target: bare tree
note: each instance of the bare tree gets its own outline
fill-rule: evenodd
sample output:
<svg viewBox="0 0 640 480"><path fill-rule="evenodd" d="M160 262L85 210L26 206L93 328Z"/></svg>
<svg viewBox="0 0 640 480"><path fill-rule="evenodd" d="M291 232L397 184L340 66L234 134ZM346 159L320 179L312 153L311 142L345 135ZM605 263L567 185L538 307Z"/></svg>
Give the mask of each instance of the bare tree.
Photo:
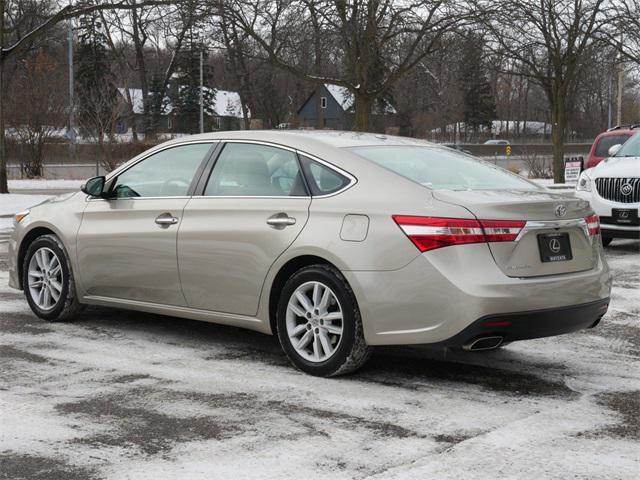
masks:
<svg viewBox="0 0 640 480"><path fill-rule="evenodd" d="M189 0L141 0L133 4L128 0L113 1L93 0L81 0L68 2L65 6L48 11L38 17L38 21L28 29L20 31L13 30L13 37L9 39L9 43L5 45L5 31L7 26L6 21L15 23L19 20L12 15L20 9L14 8L18 0L0 0L0 92L4 91L3 85L4 71L9 62L29 48L35 41L44 37L50 30L63 21L93 12L111 9L133 9L148 5L154 5L179 4ZM0 193L8 193L5 144L4 105L0 94ZM46 6L46 2L34 2L42 7Z"/></svg>
<svg viewBox="0 0 640 480"><path fill-rule="evenodd" d="M61 131L66 122L67 102L65 97L59 94L66 86L66 73L54 59L43 52L21 62L11 79L9 86L6 103L7 109L7 122L16 138L22 145L26 146L27 154L21 157L21 167L24 174L29 178L42 176L43 150L45 145L56 133Z"/></svg>
<svg viewBox="0 0 640 480"><path fill-rule="evenodd" d="M486 25L493 38L493 48L508 59L507 71L530 78L543 88L551 110L554 182L563 182L563 157L569 107L575 92L580 66L591 49L596 47L611 20L607 14L605 0L580 0L568 1L546 0L498 0L490 4Z"/></svg>
<svg viewBox="0 0 640 480"><path fill-rule="evenodd" d="M90 138L98 147L98 162L106 171L111 171L118 165L118 161L113 159L112 152L112 146L118 142L115 135L117 123L128 114L128 107L124 101L114 101L112 93L108 88L88 90L82 98L84 115L80 117L80 127L83 134Z"/></svg>
<svg viewBox="0 0 640 480"><path fill-rule="evenodd" d="M285 70L314 82L336 84L347 88L355 97L355 129L365 131L369 126L369 117L375 100L385 94L435 48L438 40L446 33L471 20L473 13L472 2L447 0L416 0L411 2L355 0L296 0L288 1L246 0L233 0L225 3L225 9L245 33L254 41L258 55ZM300 57L308 58L319 53L317 48L308 48L320 30L331 42L331 47L320 51L341 67L336 76L316 72L316 61L309 67Z"/></svg>

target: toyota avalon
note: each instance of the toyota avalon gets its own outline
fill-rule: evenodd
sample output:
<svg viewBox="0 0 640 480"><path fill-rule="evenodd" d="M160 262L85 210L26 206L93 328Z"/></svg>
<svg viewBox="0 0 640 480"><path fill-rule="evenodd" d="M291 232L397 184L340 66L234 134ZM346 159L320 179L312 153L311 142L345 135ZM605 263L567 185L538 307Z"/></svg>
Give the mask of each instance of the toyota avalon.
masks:
<svg viewBox="0 0 640 480"><path fill-rule="evenodd" d="M599 221L587 201L545 189L518 176L459 152L417 139L348 132L248 131L204 134L167 142L138 156L106 176L91 178L78 192L59 197L17 214L10 244L10 285L23 290L33 313L48 321L64 320L81 316L82 306L90 304L129 309L242 327L277 336L285 353L296 367L315 376L336 376L361 367L376 345L426 345L473 350L493 349L512 341L562 334L595 326L609 307L610 275L602 250Z"/></svg>

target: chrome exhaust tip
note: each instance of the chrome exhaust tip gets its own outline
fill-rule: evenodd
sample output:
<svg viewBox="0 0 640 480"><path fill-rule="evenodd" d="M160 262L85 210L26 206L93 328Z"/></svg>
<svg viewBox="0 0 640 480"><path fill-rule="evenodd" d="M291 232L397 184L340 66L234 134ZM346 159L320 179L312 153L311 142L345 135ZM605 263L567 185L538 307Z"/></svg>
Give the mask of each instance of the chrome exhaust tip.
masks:
<svg viewBox="0 0 640 480"><path fill-rule="evenodd" d="M489 336L485 337L479 337L463 345L463 349L467 351L475 351L492 350L497 348L501 346L503 342L503 337L499 336Z"/></svg>

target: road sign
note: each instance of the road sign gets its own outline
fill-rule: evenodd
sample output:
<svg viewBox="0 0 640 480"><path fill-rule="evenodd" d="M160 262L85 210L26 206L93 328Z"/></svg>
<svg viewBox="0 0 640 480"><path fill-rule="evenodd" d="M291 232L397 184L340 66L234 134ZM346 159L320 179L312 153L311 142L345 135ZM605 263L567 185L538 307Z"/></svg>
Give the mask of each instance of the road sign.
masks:
<svg viewBox="0 0 640 480"><path fill-rule="evenodd" d="M507 156L510 156L512 152L512 149L510 145L507 145L505 149L505 152Z"/></svg>

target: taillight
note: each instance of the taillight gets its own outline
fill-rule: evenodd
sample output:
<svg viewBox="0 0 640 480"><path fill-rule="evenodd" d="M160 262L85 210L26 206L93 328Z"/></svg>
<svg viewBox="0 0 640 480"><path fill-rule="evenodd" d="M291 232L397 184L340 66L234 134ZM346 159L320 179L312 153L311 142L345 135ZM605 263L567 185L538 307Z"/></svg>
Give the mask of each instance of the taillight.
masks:
<svg viewBox="0 0 640 480"><path fill-rule="evenodd" d="M598 215L595 215L595 214L584 218L586 219L588 231L590 236L592 236L596 235L600 233L600 226L599 219Z"/></svg>
<svg viewBox="0 0 640 480"><path fill-rule="evenodd" d="M514 241L525 224L523 221L479 220L432 217L403 216L396 215L392 218L421 252L453 245L477 243Z"/></svg>

